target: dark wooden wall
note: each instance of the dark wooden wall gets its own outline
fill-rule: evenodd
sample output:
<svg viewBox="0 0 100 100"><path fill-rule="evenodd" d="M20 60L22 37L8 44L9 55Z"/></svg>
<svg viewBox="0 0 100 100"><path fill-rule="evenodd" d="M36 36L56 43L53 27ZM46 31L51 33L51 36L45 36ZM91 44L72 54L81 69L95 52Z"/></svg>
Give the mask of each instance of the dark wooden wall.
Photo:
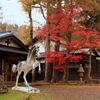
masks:
<svg viewBox="0 0 100 100"><path fill-rule="evenodd" d="M2 62L0 58L0 75L2 75Z"/></svg>

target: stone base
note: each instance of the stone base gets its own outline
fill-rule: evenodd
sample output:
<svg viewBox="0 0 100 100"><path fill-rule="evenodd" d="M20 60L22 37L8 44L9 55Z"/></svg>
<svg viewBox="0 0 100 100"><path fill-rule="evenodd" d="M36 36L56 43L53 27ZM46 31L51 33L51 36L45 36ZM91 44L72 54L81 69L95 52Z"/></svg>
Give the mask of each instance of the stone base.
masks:
<svg viewBox="0 0 100 100"><path fill-rule="evenodd" d="M22 87L16 86L18 87L14 86L16 87L12 87L12 90L16 90L23 91L29 93L40 93L40 90L36 88L30 87Z"/></svg>

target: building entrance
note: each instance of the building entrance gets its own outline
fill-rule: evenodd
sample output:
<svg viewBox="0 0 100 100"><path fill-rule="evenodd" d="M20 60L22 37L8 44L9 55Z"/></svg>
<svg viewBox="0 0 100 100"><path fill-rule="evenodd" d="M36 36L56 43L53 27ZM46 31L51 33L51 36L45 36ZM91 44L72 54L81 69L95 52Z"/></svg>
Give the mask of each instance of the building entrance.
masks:
<svg viewBox="0 0 100 100"><path fill-rule="evenodd" d="M4 80L5 82L10 81L15 81L16 79L16 73L13 73L12 70L12 63L5 63L4 66Z"/></svg>

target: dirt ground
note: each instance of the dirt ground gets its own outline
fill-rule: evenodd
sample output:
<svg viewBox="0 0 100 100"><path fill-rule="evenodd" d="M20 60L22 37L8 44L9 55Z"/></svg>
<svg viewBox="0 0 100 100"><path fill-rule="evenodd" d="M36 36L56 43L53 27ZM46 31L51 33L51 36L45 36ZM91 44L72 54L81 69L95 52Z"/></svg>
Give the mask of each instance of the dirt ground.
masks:
<svg viewBox="0 0 100 100"><path fill-rule="evenodd" d="M41 92L46 93L48 94L46 98L44 98L44 97L41 93L41 99L38 100L100 100L100 86L77 86L73 85L75 86L70 85L72 86L62 85L44 85L36 86L34 85L33 87L40 89ZM33 96L32 100L36 100L34 96Z"/></svg>

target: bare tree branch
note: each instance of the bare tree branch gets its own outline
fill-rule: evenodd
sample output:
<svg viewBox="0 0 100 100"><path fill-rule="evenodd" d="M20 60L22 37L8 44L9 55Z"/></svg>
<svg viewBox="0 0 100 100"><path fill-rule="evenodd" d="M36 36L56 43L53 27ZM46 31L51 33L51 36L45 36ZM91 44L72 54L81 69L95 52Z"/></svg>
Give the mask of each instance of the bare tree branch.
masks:
<svg viewBox="0 0 100 100"><path fill-rule="evenodd" d="M41 4L39 2L39 6L36 6L32 5L33 8L40 8L43 18L46 20L46 16L45 15Z"/></svg>

